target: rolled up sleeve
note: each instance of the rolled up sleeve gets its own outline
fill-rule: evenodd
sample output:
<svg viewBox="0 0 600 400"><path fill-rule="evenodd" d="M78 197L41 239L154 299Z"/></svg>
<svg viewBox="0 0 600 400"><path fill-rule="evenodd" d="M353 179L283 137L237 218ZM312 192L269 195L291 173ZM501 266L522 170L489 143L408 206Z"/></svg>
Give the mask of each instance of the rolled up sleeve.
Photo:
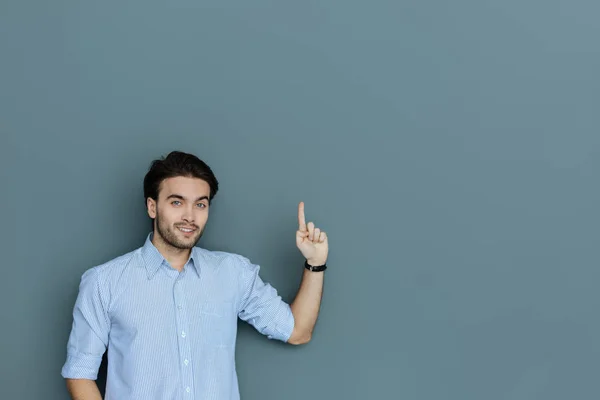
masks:
<svg viewBox="0 0 600 400"><path fill-rule="evenodd" d="M244 266L241 279L242 289L242 298L238 315L243 320L251 324L256 330L270 339L274 339L286 342L292 334L294 326L294 318L290 307L270 284L263 281L259 275L260 266L250 263L247 259L243 259Z"/></svg>
<svg viewBox="0 0 600 400"><path fill-rule="evenodd" d="M110 324L107 310L108 306L105 294L101 286L99 276L99 271L97 267L86 271L82 276L79 287L79 291L73 311L73 322L67 345L67 358L60 373L64 378L96 380L102 357L107 348Z"/></svg>

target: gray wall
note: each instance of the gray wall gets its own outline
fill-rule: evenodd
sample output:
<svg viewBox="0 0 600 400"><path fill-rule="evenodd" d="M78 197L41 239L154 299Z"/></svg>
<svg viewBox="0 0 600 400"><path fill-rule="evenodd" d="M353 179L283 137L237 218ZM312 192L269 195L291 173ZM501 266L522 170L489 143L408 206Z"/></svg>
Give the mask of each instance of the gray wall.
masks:
<svg viewBox="0 0 600 400"><path fill-rule="evenodd" d="M141 188L142 178L151 160L173 149L191 151L210 163L222 183L202 246L237 252L262 265L263 276L290 302L300 280L302 259L294 244L297 201L305 200L307 216L330 234L331 253L322 311L312 343L298 348L269 341L241 323L237 356L242 396L244 400L356 399L551 400L600 398L600 335L598 286L600 105L599 3L585 0L561 1L260 1L3 1L0 5L0 115L2 170L2 306L0 399L66 399L61 373L78 283L83 270L140 246L149 228Z"/></svg>

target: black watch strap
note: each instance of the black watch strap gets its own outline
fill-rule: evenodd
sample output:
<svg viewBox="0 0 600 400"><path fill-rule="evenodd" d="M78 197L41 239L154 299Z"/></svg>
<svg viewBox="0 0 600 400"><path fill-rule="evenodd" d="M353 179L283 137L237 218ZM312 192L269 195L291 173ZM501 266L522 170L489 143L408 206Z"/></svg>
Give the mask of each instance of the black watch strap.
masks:
<svg viewBox="0 0 600 400"><path fill-rule="evenodd" d="M305 264L305 268L313 272L318 272L325 271L327 267L327 265L325 264L318 266L313 266L309 264L308 263L306 259L304 266Z"/></svg>

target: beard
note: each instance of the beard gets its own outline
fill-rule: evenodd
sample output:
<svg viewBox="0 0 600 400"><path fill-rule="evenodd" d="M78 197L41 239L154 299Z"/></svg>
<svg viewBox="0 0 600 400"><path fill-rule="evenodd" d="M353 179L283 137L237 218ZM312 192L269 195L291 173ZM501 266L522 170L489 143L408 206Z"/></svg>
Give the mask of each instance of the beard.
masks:
<svg viewBox="0 0 600 400"><path fill-rule="evenodd" d="M185 223L170 225L162 220L157 211L155 223L157 232L161 237L165 243L177 249L184 250L192 249L203 235L204 229L200 229L196 224L185 224ZM178 226L188 226L192 225L197 230L195 236L187 238L180 238L177 234L179 232Z"/></svg>

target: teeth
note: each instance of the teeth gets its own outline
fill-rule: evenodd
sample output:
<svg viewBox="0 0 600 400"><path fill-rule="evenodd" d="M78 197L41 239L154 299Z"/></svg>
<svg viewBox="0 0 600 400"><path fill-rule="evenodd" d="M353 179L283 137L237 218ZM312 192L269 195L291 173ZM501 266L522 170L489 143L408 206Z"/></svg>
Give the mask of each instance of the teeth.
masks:
<svg viewBox="0 0 600 400"><path fill-rule="evenodd" d="M180 230L184 232L188 232L188 233L193 231L193 229L178 228L180 229Z"/></svg>

